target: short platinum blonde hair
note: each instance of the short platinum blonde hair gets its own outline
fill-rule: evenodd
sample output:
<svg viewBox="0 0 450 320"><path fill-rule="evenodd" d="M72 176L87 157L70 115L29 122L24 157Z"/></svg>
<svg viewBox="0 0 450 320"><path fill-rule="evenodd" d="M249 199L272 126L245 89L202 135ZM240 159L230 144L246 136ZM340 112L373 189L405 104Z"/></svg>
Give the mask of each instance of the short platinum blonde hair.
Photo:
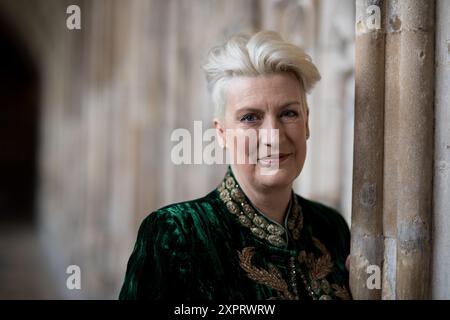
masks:
<svg viewBox="0 0 450 320"><path fill-rule="evenodd" d="M209 52L206 63L202 66L206 76L208 88L215 110L215 116L222 117L225 113L227 88L229 83L234 77L245 76L256 76L287 72L295 75L304 91L302 97L304 107L307 109L306 94L310 92L316 83L321 77L316 67L313 63L311 57L306 54L303 49L284 40L277 32L271 31L260 31L254 34L241 33L233 36L225 43L221 45L213 47Z"/></svg>

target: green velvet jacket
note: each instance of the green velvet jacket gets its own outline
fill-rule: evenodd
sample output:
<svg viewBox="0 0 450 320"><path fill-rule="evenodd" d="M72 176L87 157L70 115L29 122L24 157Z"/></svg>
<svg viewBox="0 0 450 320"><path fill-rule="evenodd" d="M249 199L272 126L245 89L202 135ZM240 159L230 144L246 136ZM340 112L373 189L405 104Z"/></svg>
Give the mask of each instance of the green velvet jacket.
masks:
<svg viewBox="0 0 450 320"><path fill-rule="evenodd" d="M241 190L230 168L218 188L202 198L167 206L148 215L141 224L134 249L128 263L125 279L118 299L126 299L217 300L254 300L277 299L307 300L316 299L351 299L348 284L348 273L345 267L345 260L349 253L350 237L348 226L339 213L328 207L293 194L283 226L271 220L257 210Z"/></svg>

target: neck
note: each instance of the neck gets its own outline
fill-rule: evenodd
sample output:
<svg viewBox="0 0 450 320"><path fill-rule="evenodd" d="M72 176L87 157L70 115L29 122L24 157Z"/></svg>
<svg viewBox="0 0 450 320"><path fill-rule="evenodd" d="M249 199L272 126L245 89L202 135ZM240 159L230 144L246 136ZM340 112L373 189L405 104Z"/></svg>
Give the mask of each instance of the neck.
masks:
<svg viewBox="0 0 450 320"><path fill-rule="evenodd" d="M243 180L235 175L236 180L237 179L240 186L246 195L255 206L267 216L267 217L280 224L283 225L286 213L289 203L291 197L292 185L289 185L283 188L278 187L274 188L262 188L260 189L252 187Z"/></svg>

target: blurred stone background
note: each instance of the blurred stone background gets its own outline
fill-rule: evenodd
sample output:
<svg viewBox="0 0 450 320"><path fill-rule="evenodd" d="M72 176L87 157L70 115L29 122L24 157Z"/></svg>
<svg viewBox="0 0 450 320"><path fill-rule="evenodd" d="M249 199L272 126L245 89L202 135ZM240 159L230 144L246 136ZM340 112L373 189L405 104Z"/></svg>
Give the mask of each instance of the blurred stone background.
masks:
<svg viewBox="0 0 450 320"><path fill-rule="evenodd" d="M166 0L70 0L0 0L0 299L60 298L107 299L117 298L140 221L153 210L167 204L199 197L216 187L225 172L224 165L174 165L170 159L171 148L176 144L169 139L175 128L192 129L194 120L202 120L204 130L211 127L212 111L201 66L210 47L220 43L235 32L269 29L278 31L287 39L305 48L321 71L322 79L310 97L310 118L311 134L306 165L294 188L303 196L327 203L340 211L350 221L352 166L354 91L354 32L355 10L353 0ZM67 6L77 4L81 10L81 31L66 28ZM78 265L81 269L81 290L67 290L67 265Z"/></svg>

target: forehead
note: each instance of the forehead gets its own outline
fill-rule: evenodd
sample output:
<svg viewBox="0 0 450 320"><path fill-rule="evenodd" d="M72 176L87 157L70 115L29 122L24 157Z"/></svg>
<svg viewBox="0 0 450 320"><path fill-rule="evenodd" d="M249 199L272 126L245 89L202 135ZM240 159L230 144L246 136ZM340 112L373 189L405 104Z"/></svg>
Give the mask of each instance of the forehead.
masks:
<svg viewBox="0 0 450 320"><path fill-rule="evenodd" d="M301 99L302 90L299 82L295 76L289 73L282 73L280 74L262 75L255 77L237 77L232 79L228 87L227 106L237 108L248 106L256 107L261 106L269 106L281 104Z"/></svg>

